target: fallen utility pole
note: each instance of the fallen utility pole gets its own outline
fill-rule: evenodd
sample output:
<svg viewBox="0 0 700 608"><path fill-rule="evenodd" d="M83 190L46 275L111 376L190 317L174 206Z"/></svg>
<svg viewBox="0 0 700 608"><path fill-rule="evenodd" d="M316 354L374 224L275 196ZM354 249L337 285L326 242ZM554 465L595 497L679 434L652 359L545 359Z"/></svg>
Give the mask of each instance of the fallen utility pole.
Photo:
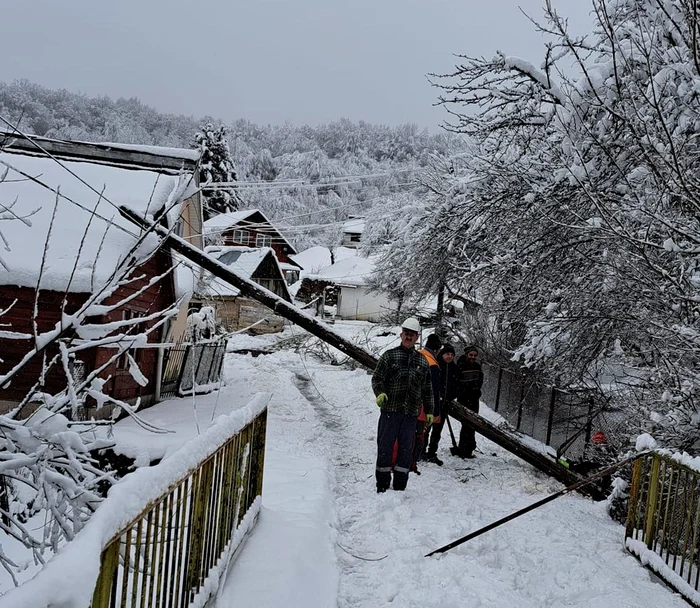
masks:
<svg viewBox="0 0 700 608"><path fill-rule="evenodd" d="M427 557L448 551L491 530L517 518L524 514L536 509L562 496L592 483L605 476L610 474L621 467L650 452L646 451L624 459L613 464L598 471L594 474L571 485L547 497L477 530L452 542L425 555Z"/></svg>
<svg viewBox="0 0 700 608"><path fill-rule="evenodd" d="M370 353L335 333L325 324L254 282L237 275L226 266L180 237L173 234L163 226L154 223L144 218L122 205L119 209L122 215L140 228L153 231L163 239L163 244L222 280L236 287L246 296L258 301L281 316L295 323L371 370L376 367L377 359ZM463 424L468 424L487 438L540 470L565 484L570 485L580 480L580 476L524 443L520 438L501 429L459 404L454 403L450 413Z"/></svg>
<svg viewBox="0 0 700 608"><path fill-rule="evenodd" d="M254 282L237 275L226 266L183 239L173 234L164 227L149 221L124 206L120 206L119 211L124 217L145 230L151 230L161 237L165 245L214 275L239 289L243 295L257 300L276 313L298 325L336 348L361 364L372 370L376 367L377 359L370 353L335 333L326 325L275 294Z"/></svg>

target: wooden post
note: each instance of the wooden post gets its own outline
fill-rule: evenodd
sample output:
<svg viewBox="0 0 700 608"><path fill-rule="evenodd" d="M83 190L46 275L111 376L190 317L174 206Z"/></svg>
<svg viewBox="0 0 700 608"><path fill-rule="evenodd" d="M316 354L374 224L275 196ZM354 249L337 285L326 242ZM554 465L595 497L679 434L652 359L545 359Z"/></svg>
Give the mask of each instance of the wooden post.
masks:
<svg viewBox="0 0 700 608"><path fill-rule="evenodd" d="M515 435L508 431L501 429L484 418L476 414L457 402L451 402L450 407L450 414L462 423L466 423L495 443L568 486L574 484L582 479L579 475L559 464L552 458L527 446ZM595 490L588 489L587 493L595 494Z"/></svg>
<svg viewBox="0 0 700 608"><path fill-rule="evenodd" d="M497 385L497 390L494 407L494 411L498 412L499 405L502 385L503 368L499 365L499 369Z"/></svg>
<svg viewBox="0 0 700 608"><path fill-rule="evenodd" d="M102 552L100 572L95 587L91 604L91 608L109 608L115 577L119 563L119 555L120 541L118 538L110 543Z"/></svg>
<svg viewBox="0 0 700 608"><path fill-rule="evenodd" d="M652 460L652 464L649 479L649 489L647 497L645 535L644 539L648 548L652 549L653 542L655 534L655 519L659 485L660 459L655 455Z"/></svg>
<svg viewBox="0 0 700 608"><path fill-rule="evenodd" d="M545 442L549 445L550 444L552 431L554 414L554 410L556 402L556 387L552 385L551 389L550 402L550 407L548 415L548 422L546 438Z"/></svg>
<svg viewBox="0 0 700 608"><path fill-rule="evenodd" d="M644 460L640 458L634 464L630 489L628 510L626 526L625 538L632 538L634 532L637 527L637 523L639 507L639 500L642 476L642 468Z"/></svg>

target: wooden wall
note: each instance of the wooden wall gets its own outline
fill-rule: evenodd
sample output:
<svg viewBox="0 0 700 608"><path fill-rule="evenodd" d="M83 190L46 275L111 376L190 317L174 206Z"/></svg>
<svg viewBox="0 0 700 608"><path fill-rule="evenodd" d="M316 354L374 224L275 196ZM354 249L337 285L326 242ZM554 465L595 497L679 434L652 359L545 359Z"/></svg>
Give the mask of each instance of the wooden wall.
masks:
<svg viewBox="0 0 700 608"><path fill-rule="evenodd" d="M147 405L154 400L158 349L137 349L136 355L141 371L149 380L147 387L141 387L131 376L128 369L118 369L117 362L112 362L99 376L109 379L104 391L116 398L131 402L140 396ZM35 289L15 286L0 286L0 309L6 309L16 302L0 320L5 330L32 334ZM174 300L173 278L169 275L124 306L103 317L100 322L110 322L123 319L123 314L146 315L168 307ZM40 377L42 366L42 357L37 357L9 387L0 390L0 408L6 410L23 398ZM168 254L159 251L154 257L139 268L135 273L146 275L127 286L120 287L117 292L105 300L104 304L113 304L127 296L135 293L148 282L149 278L166 270L171 262ZM43 290L39 292L38 309L38 329L40 333L53 329L60 320L62 304L64 297L63 293ZM0 373L5 373L17 364L33 344L33 340L12 340L4 338L0 340ZM108 361L115 349L98 348L83 351L80 356L88 372ZM45 379L42 390L53 393L58 392L65 387L65 377L61 367L57 366ZM89 294L68 294L66 312L73 313L86 299ZM160 338L160 329L149 337L149 342L158 342ZM58 351L54 348L47 348L48 359ZM99 415L106 415L111 412L90 412Z"/></svg>

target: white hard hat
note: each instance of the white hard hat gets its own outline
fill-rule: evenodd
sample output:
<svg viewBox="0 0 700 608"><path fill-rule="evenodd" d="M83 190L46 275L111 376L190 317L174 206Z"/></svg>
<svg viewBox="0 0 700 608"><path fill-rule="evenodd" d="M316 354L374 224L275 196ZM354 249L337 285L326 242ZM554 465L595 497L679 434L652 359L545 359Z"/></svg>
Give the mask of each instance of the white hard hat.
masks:
<svg viewBox="0 0 700 608"><path fill-rule="evenodd" d="M408 317L401 325L401 327L410 331L418 332L422 331L418 320L413 317Z"/></svg>

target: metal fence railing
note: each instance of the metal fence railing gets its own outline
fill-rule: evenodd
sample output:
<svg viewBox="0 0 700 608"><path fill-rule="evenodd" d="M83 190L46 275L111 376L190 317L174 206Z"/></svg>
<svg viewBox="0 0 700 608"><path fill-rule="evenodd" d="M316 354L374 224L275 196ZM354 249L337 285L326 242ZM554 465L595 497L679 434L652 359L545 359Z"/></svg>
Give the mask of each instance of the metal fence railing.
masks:
<svg viewBox="0 0 700 608"><path fill-rule="evenodd" d="M148 507L105 546L102 553L100 570L91 606L97 608L159 606L173 608L188 605L201 589L208 574L216 564L254 500L262 491L266 419L266 409L197 467L171 487L169 491Z"/></svg>
<svg viewBox="0 0 700 608"><path fill-rule="evenodd" d="M700 606L698 591L700 580L700 473L666 456L654 453L640 457L635 463L632 478L625 537L627 549L653 570L695 606Z"/></svg>
<svg viewBox="0 0 700 608"><path fill-rule="evenodd" d="M197 343L178 343L166 349L163 359L161 387L160 396L164 398L191 394L195 390L199 392L205 392L215 383L219 382L220 378L226 349L226 340L218 340L213 342Z"/></svg>
<svg viewBox="0 0 700 608"><path fill-rule="evenodd" d="M111 487L107 496L81 530L44 564L34 577L4 593L0 605L28 608L49 608L53 606L75 606L81 608L177 608L193 605L206 605L216 591L227 569L256 523L261 508L268 394L258 393L244 406L218 418L211 426L187 441L175 452L153 466L139 468Z"/></svg>

